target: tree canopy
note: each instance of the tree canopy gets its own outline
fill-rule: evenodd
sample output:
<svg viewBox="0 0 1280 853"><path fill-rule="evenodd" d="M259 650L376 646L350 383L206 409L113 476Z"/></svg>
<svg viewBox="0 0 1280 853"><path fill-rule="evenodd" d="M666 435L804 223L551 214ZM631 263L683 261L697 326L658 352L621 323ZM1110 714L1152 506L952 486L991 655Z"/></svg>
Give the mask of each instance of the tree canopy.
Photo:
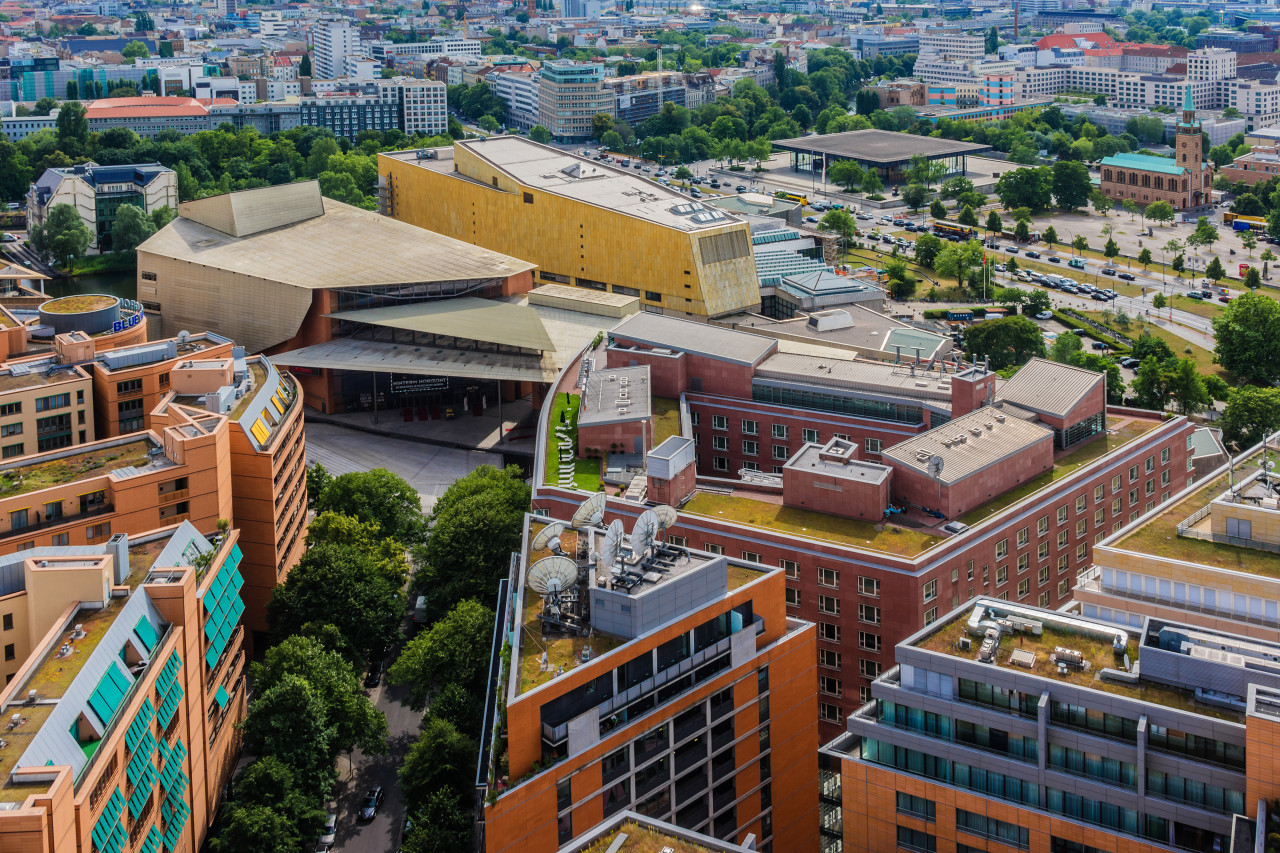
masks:
<svg viewBox="0 0 1280 853"><path fill-rule="evenodd" d="M321 513L332 510L351 516L361 521L377 524L380 532L407 544L415 543L422 537L423 521L420 496L404 479L383 468L343 474L333 478L317 498L316 509Z"/></svg>
<svg viewBox="0 0 1280 853"><path fill-rule="evenodd" d="M965 345L968 352L975 355L988 357L991 369L996 370L1024 364L1033 357L1044 357L1046 353L1042 331L1036 323L1022 315L978 322L965 330Z"/></svg>
<svg viewBox="0 0 1280 853"><path fill-rule="evenodd" d="M1251 383L1269 385L1280 379L1280 334L1275 333L1280 327L1280 304L1267 296L1250 292L1237 297L1212 319L1216 341L1215 352L1220 363L1240 380Z"/></svg>

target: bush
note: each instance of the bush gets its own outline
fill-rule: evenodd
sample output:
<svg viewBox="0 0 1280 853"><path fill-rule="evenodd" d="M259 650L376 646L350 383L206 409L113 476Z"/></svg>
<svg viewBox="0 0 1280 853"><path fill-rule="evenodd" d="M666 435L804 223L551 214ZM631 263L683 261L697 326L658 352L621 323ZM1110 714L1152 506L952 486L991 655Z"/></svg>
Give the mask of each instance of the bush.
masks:
<svg viewBox="0 0 1280 853"><path fill-rule="evenodd" d="M877 193L875 194L867 195L866 198L873 201L883 201L887 198L884 195Z"/></svg>
<svg viewBox="0 0 1280 853"><path fill-rule="evenodd" d="M1130 353L1130 348L1121 343L1114 338L1099 332L1092 327L1058 310L1053 310L1054 318L1070 329L1082 330L1084 338L1085 337L1105 343L1111 350L1113 355L1123 356Z"/></svg>

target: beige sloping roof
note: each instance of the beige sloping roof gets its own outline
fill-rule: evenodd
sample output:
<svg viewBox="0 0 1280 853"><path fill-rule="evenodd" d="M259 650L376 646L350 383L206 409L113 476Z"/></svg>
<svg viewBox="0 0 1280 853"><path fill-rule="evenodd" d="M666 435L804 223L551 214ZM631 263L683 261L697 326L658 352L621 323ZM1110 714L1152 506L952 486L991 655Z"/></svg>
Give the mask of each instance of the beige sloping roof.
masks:
<svg viewBox="0 0 1280 853"><path fill-rule="evenodd" d="M50 277L18 264L10 262L5 262L3 266L0 266L0 280L15 279L48 280Z"/></svg>
<svg viewBox="0 0 1280 853"><path fill-rule="evenodd" d="M991 407L985 407L952 420L939 427L913 437L882 451L882 457L922 473L927 472L930 457L939 456L943 463L939 480L946 484L953 484L984 469L1018 455L1025 449L1043 441L1052 441L1053 431L1040 424L1011 418Z"/></svg>
<svg viewBox="0 0 1280 853"><path fill-rule="evenodd" d="M461 297L440 301L343 312L326 315L336 319L499 344L546 352L556 349L537 312L528 306L471 297Z"/></svg>
<svg viewBox="0 0 1280 853"><path fill-rule="evenodd" d="M310 290L348 287L500 279L533 269L535 265L330 199L323 199L323 214L240 236L181 215L138 247L140 251ZM223 227L256 229L272 216L239 210L245 203L229 198L240 193L225 195L222 210L205 209L198 215ZM248 200L254 204L276 204L266 191L284 190L280 198L293 199L292 184L245 192L262 194Z"/></svg>
<svg viewBox="0 0 1280 853"><path fill-rule="evenodd" d="M276 366L293 366L355 371L385 372L491 380L508 380L546 383L554 381L560 371L548 353L539 356L428 348L422 346L345 338L340 338L270 356Z"/></svg>
<svg viewBox="0 0 1280 853"><path fill-rule="evenodd" d="M236 237L241 237L323 216L325 212L318 181L308 181L228 193L179 204L179 215Z"/></svg>
<svg viewBox="0 0 1280 853"><path fill-rule="evenodd" d="M1002 386L998 395L999 399L1031 411L1061 418L1066 416L1096 386L1105 381L1105 374L1083 368L1034 357Z"/></svg>

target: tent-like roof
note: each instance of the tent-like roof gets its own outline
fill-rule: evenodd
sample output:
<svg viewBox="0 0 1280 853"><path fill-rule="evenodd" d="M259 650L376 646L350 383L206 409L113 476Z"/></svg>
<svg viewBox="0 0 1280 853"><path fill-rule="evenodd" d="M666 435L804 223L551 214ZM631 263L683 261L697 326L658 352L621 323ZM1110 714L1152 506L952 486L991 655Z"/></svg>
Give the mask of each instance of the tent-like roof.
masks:
<svg viewBox="0 0 1280 853"><path fill-rule="evenodd" d="M15 263L10 262L0 267L0 280L18 279L41 280L48 280L50 277Z"/></svg>
<svg viewBox="0 0 1280 853"><path fill-rule="evenodd" d="M326 316L336 319L504 345L545 352L556 349L537 312L531 307L473 297L462 297L438 301L334 313Z"/></svg>

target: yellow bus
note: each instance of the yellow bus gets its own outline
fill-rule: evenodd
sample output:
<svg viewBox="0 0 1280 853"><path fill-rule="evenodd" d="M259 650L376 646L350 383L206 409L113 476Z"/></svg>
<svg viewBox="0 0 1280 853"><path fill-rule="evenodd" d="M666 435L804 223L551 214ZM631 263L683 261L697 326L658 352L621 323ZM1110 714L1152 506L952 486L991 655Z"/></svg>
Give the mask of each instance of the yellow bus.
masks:
<svg viewBox="0 0 1280 853"><path fill-rule="evenodd" d="M803 206L808 206L809 202L806 196L782 191L778 191L773 194L777 198L797 202Z"/></svg>
<svg viewBox="0 0 1280 853"><path fill-rule="evenodd" d="M944 222L935 221L932 226L934 234L940 237L957 237L964 240L973 239L976 235L976 231L972 228L966 226Z"/></svg>
<svg viewBox="0 0 1280 853"><path fill-rule="evenodd" d="M1223 224L1231 226L1233 230L1238 231L1252 230L1262 232L1267 230L1267 220L1261 217L1240 215L1232 212L1225 212L1223 215Z"/></svg>

